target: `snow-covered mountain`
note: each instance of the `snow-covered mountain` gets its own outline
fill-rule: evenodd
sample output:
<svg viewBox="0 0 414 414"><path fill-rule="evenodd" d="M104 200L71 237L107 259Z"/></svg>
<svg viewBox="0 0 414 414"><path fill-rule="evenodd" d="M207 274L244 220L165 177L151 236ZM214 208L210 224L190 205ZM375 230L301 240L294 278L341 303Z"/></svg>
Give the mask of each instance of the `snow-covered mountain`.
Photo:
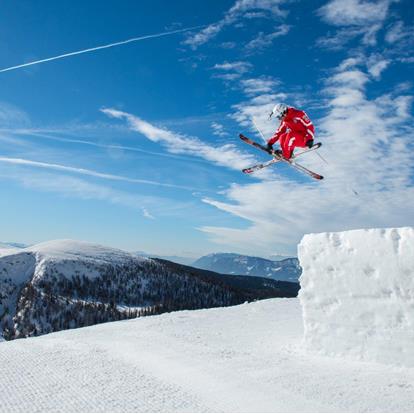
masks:
<svg viewBox="0 0 414 414"><path fill-rule="evenodd" d="M236 278L226 280L218 275L165 261L140 257L120 250L84 242L69 240L58 240L39 244L23 249L5 249L0 257L0 336L9 339L38 335L65 329L91 325L98 323L181 309L194 309L233 305L258 298L284 296L296 296L299 286L293 284L269 283L266 279L252 278L255 282L242 283Z"/></svg>
<svg viewBox="0 0 414 414"><path fill-rule="evenodd" d="M297 282L301 273L301 269L297 258L288 258L278 261L269 260L262 258L242 255L231 253L214 253L202 257L195 261L192 266L221 273L264 277L276 280Z"/></svg>

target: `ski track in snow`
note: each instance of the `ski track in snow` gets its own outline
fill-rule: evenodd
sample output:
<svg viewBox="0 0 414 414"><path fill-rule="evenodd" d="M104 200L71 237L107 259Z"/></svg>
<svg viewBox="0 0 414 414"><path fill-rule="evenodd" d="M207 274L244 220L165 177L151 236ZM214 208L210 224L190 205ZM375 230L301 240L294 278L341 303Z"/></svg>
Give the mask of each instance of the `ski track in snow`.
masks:
<svg viewBox="0 0 414 414"><path fill-rule="evenodd" d="M301 308L297 299L271 299L228 308L178 312L60 332L40 337L0 343L0 412L7 412L77 412L81 411L132 412L302 412L306 411L399 412L414 411L414 369L311 355L304 353L302 343L303 329Z"/></svg>

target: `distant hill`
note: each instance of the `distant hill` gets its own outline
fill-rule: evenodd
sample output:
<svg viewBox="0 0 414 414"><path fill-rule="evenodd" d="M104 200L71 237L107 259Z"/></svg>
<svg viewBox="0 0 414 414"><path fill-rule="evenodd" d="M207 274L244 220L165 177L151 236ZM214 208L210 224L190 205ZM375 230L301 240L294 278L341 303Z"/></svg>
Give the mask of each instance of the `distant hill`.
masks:
<svg viewBox="0 0 414 414"><path fill-rule="evenodd" d="M276 280L284 281L297 282L301 273L301 269L297 258L288 258L278 261L274 261L258 257L248 256L231 253L216 253L204 256L194 262L192 266L202 269L209 270L225 274L235 274L239 275L264 277Z"/></svg>
<svg viewBox="0 0 414 414"><path fill-rule="evenodd" d="M195 258L186 257L178 256L166 256L155 254L148 253L143 251L139 251L137 252L133 252L133 254L137 254L137 255L149 258L157 258L177 263L185 265L190 265L194 262Z"/></svg>
<svg viewBox="0 0 414 414"><path fill-rule="evenodd" d="M22 243L8 242L0 242L0 248L26 248L28 245Z"/></svg>
<svg viewBox="0 0 414 414"><path fill-rule="evenodd" d="M39 335L66 329L178 310L229 306L264 298L296 296L299 288L297 284L276 282L258 278L247 278L243 276L227 276L159 259L151 259L131 254L124 251L89 243L71 240L56 240L21 249L0 249L0 336L7 340Z"/></svg>
<svg viewBox="0 0 414 414"><path fill-rule="evenodd" d="M265 299L275 297L296 297L299 290L299 284L294 282L272 280L268 278L255 276L247 277L244 275L232 275L219 273L212 271L197 268L190 266L186 266L160 259L153 259L176 272L183 272L198 278L204 281L221 285L236 291L247 300Z"/></svg>

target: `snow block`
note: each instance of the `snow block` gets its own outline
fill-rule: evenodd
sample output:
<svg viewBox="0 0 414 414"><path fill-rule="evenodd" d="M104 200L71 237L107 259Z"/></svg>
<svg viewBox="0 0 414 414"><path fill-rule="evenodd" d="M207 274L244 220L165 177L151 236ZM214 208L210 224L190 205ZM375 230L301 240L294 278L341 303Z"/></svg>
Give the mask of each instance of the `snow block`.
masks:
<svg viewBox="0 0 414 414"><path fill-rule="evenodd" d="M313 234L305 235L298 246L298 256L303 272L300 278L301 289L299 295L302 308L305 331L305 344L309 350L332 356L347 356L363 360L367 360L404 366L414 366L414 228L404 228L356 230L346 232Z"/></svg>

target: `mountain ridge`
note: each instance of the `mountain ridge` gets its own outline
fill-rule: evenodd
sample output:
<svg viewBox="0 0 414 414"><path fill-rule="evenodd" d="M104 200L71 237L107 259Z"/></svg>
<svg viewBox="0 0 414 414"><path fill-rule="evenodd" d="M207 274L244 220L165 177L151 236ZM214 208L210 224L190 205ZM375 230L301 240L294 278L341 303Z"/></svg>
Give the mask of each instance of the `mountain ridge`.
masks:
<svg viewBox="0 0 414 414"><path fill-rule="evenodd" d="M260 257L243 255L232 253L214 253L202 257L192 263L192 266L225 274L234 274L250 276L266 277L275 280L297 282L301 272L301 270L298 259L294 257L288 258L278 261L274 261Z"/></svg>
<svg viewBox="0 0 414 414"><path fill-rule="evenodd" d="M266 297L296 296L299 287L295 284L285 285L257 279L242 282L236 277L231 280L222 275L210 273L197 269L159 259L143 258L121 250L90 243L71 240L54 240L19 250L0 256L0 335L7 339L35 336L66 329L184 309L195 309L233 305Z"/></svg>

